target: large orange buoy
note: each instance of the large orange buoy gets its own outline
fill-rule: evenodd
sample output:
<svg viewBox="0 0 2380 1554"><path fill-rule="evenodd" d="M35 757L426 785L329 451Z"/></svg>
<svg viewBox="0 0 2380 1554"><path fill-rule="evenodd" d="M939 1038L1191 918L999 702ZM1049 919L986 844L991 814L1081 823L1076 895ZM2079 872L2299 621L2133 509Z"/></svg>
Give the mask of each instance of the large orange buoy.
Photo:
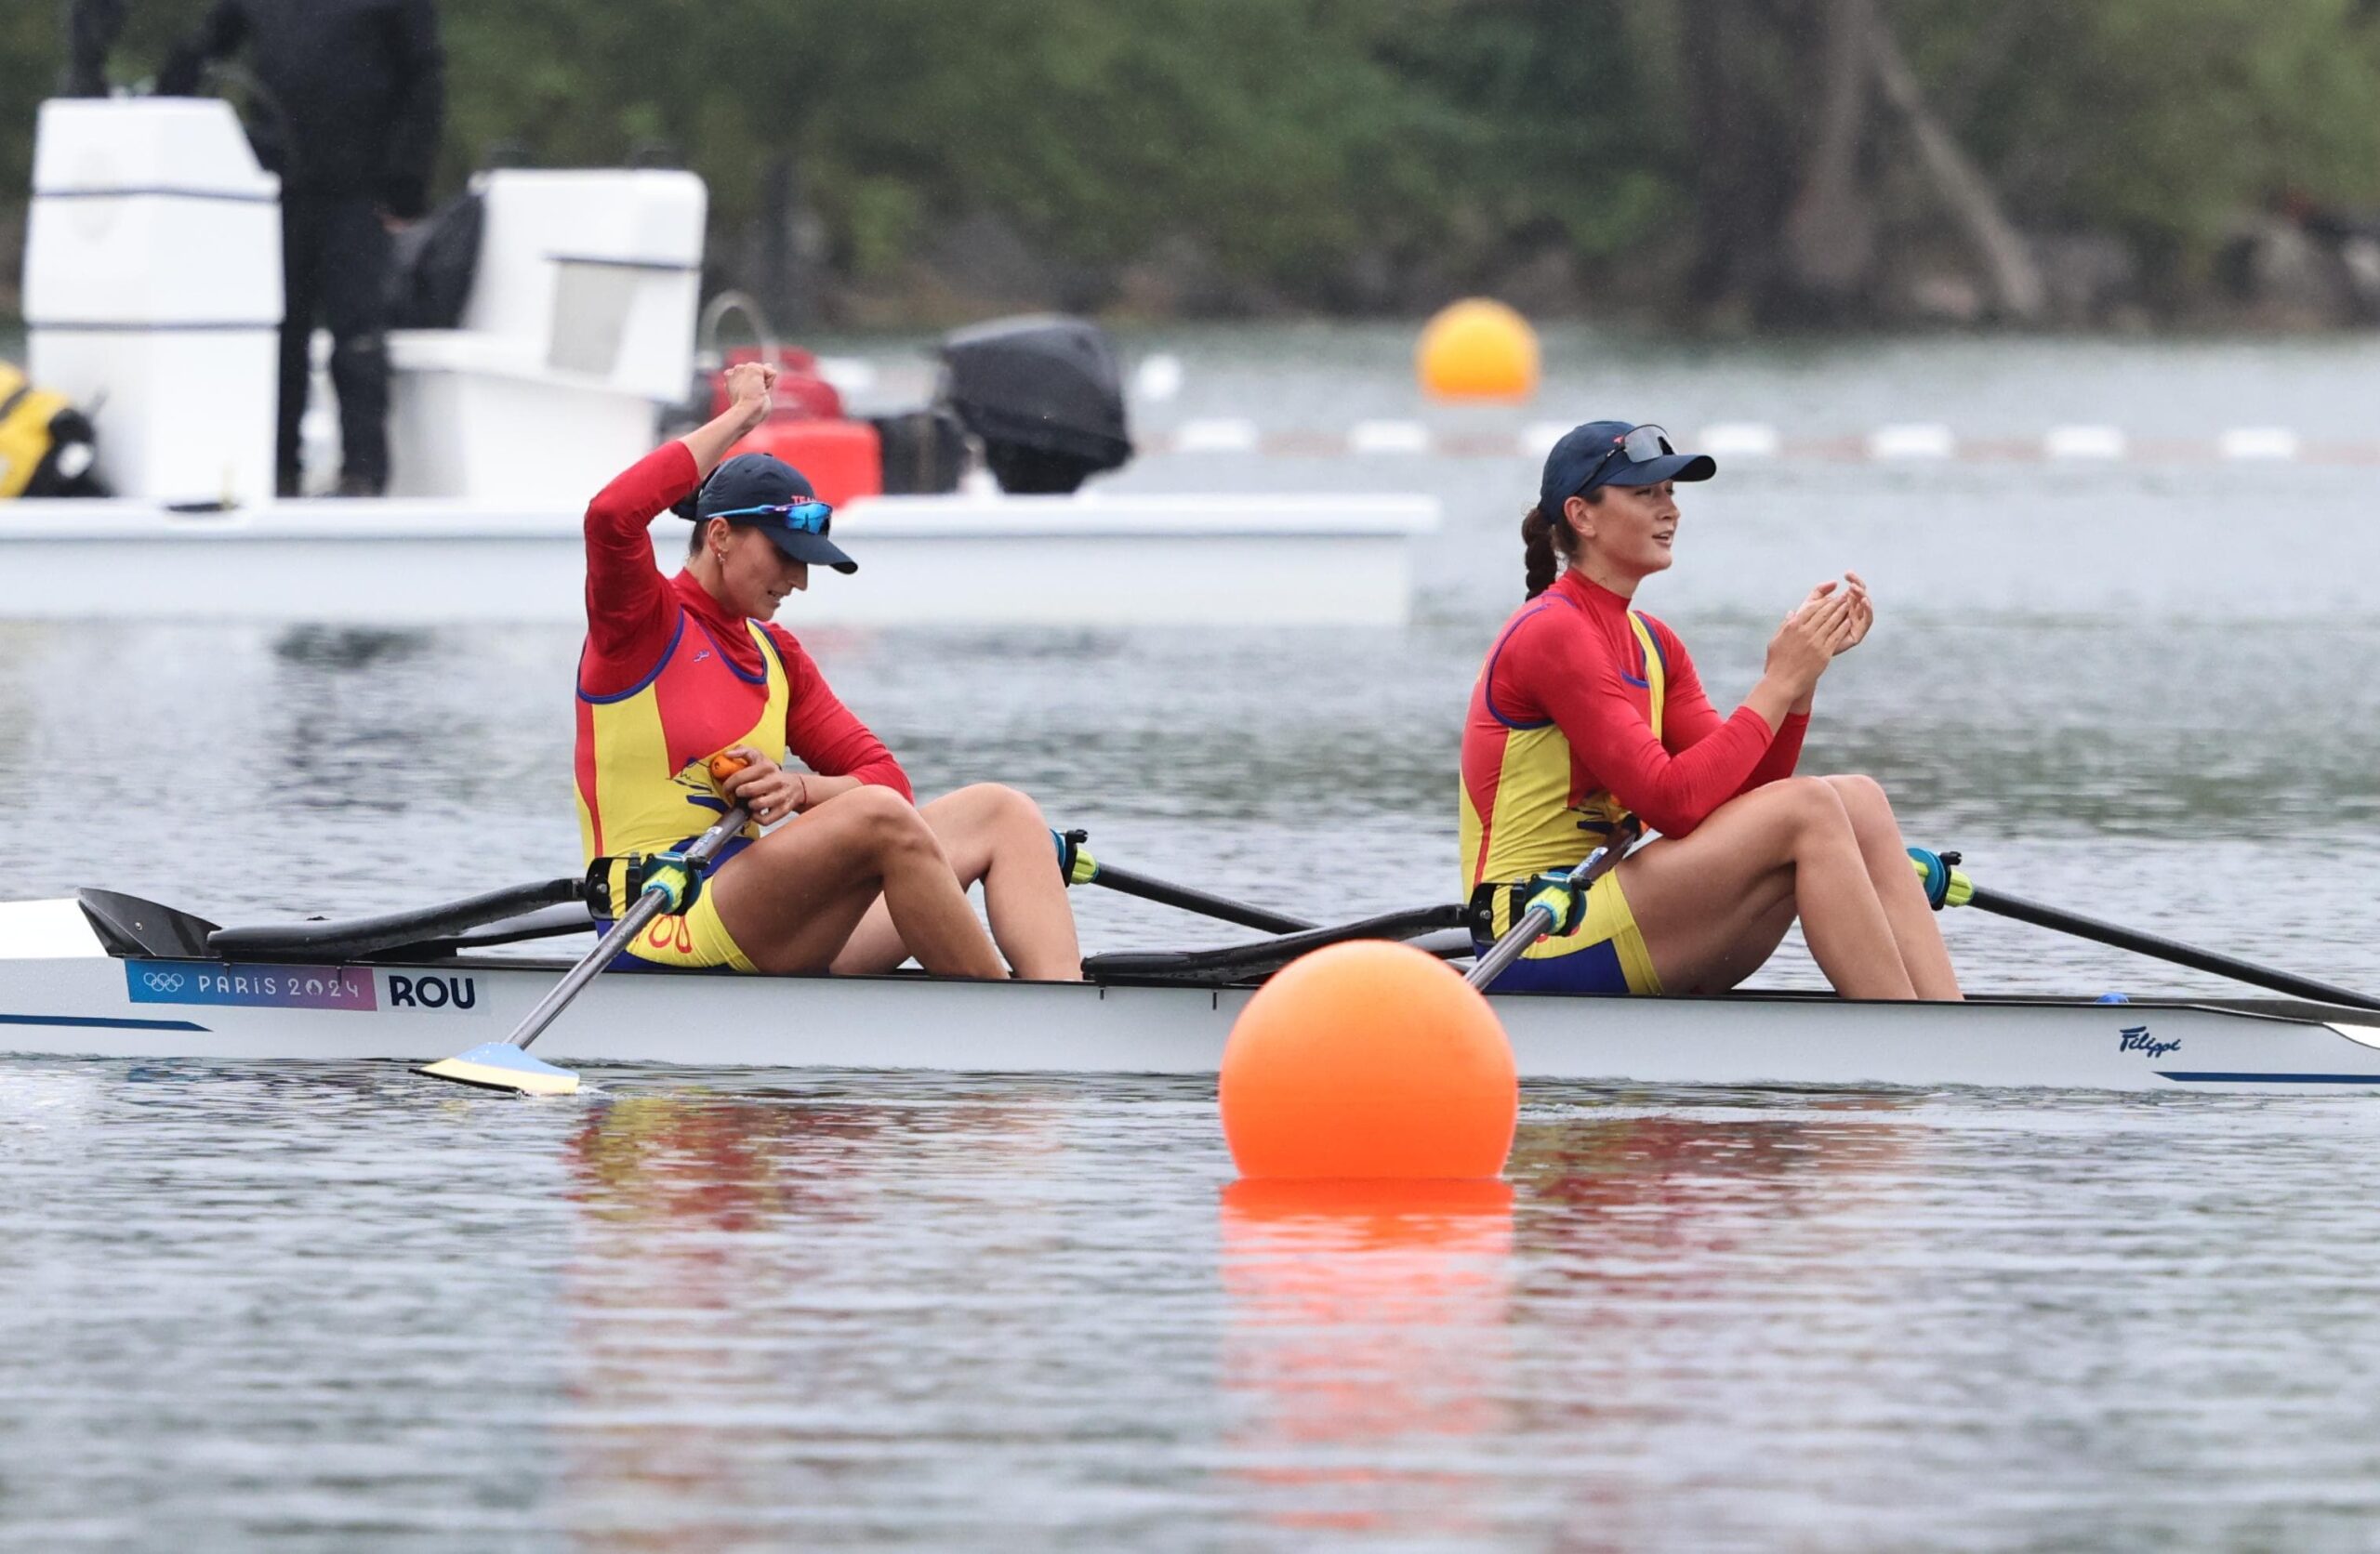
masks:
<svg viewBox="0 0 2380 1554"><path fill-rule="evenodd" d="M1251 1179L1487 1178L1499 1174L1511 1148L1517 1111L1516 1069L1507 1038L1485 999L1443 962L1405 943L1357 940L1316 950L1276 974L1250 1000L1233 1027L1221 1066L1220 1102L1226 1140L1242 1176Z"/></svg>
<svg viewBox="0 0 2380 1554"><path fill-rule="evenodd" d="M1452 400L1524 400L1537 389L1540 373L1540 351L1534 330L1515 309L1493 299L1469 298L1449 305L1427 323L1416 348L1416 372L1422 389L1435 397Z"/></svg>

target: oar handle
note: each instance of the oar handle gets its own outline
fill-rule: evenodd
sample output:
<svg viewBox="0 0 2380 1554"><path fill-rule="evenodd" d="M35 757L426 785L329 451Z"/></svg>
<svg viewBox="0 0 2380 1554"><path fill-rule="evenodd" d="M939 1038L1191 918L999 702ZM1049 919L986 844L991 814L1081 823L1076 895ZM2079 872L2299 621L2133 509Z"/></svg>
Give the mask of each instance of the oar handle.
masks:
<svg viewBox="0 0 2380 1554"><path fill-rule="evenodd" d="M1526 950L1554 925L1554 914L1542 903L1529 905L1521 917L1488 952L1478 957L1464 981L1471 986L1485 992ZM1619 863L1642 830L1639 823L1633 816L1612 834L1608 841L1569 873L1569 876L1582 891Z"/></svg>

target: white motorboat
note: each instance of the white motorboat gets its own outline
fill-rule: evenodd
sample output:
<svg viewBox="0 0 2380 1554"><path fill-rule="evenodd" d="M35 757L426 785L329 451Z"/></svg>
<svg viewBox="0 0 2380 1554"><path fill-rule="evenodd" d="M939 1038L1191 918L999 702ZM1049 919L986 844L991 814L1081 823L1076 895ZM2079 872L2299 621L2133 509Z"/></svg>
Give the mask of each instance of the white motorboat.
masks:
<svg viewBox="0 0 2380 1554"><path fill-rule="evenodd" d="M596 490L658 441L660 425L694 383L707 190L685 170L500 170L481 176L477 261L456 327L391 333L390 495L304 502L274 499L275 342L282 311L277 181L257 165L226 103L193 99L53 100L42 109L23 273L32 379L75 400L96 425L96 472L116 500L39 497L0 503L0 620L198 619L376 626L581 620L581 514ZM1435 499L1402 493L1325 495L1004 495L983 471L958 494L911 494L879 475L894 461L872 441L847 492L822 487L863 563L859 575L825 581L800 603L797 624L1062 626L1402 625L1410 615L1413 542L1439 520ZM1010 431L982 438L985 460L1073 428L1032 395L1056 379L1022 375L1018 402L991 407ZM821 473L799 449L815 425L874 440L870 426L793 420L772 446ZM684 525L656 521L655 547L671 571L682 560ZM1120 387L1084 415L1112 415L1113 444L1127 453Z"/></svg>

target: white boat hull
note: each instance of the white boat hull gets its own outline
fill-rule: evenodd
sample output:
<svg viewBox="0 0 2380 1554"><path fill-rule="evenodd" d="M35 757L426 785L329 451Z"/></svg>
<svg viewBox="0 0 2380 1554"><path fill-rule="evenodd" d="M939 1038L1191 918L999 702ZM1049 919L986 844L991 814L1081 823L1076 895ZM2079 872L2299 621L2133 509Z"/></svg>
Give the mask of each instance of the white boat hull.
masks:
<svg viewBox="0 0 2380 1554"><path fill-rule="evenodd" d="M2333 1093L2380 1087L2380 1030L2357 1012L2281 1003L2104 1005L2036 999L1978 999L1961 1006L1860 1003L1785 994L1652 1001L1512 994L1494 998L1525 1078L1697 1086L2071 1087L2134 1091L2236 1089ZM536 1047L554 1063L1208 1074L1216 1071L1231 1024L1251 993L1181 986L945 981L919 976L774 978L619 973L597 979ZM343 968L113 957L100 949L71 902L0 908L0 1054L254 1060L431 1060L508 1034L568 963L484 956Z"/></svg>
<svg viewBox="0 0 2380 1554"><path fill-rule="evenodd" d="M786 613L789 626L1397 626L1410 616L1413 538L1437 527L1436 501L1409 494L1360 499L1090 495L1072 497L909 496L860 499L838 514L836 533L863 562L856 575L820 575ZM226 513L177 514L151 502L42 500L0 503L0 619L274 621L377 627L583 621L584 552L580 512L402 499L281 502ZM653 525L657 558L668 572L682 564L687 527L666 518Z"/></svg>

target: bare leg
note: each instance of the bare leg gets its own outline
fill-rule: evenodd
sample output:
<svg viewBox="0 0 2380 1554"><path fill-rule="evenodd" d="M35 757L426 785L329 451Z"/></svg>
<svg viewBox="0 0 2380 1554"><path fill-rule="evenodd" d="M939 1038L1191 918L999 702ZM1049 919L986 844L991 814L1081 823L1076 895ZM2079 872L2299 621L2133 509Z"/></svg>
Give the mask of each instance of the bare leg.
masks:
<svg viewBox="0 0 2380 1554"><path fill-rule="evenodd" d="M1713 960L1690 979L1682 982L1662 981L1664 993L1679 994L1708 994L1730 991L1760 969L1773 955L1795 919L1793 902L1789 892L1765 912L1757 915L1750 928L1732 945L1720 950Z"/></svg>
<svg viewBox="0 0 2380 1554"><path fill-rule="evenodd" d="M1786 919L1779 906L1799 916L1813 955L1838 992L1850 998L1909 999L1915 994L1841 799L1833 788L1817 778L1791 778L1726 802L1687 836L1662 839L1620 864L1619 877L1664 987L1688 991L1724 984L1721 976L1749 974L1752 951L1774 948Z"/></svg>
<svg viewBox="0 0 2380 1554"><path fill-rule="evenodd" d="M1074 920L1048 826L1038 806L1026 795L998 784L975 784L930 802L918 811L941 842L960 889L981 880L993 937L1019 977L1042 980L1079 981L1081 957ZM889 913L875 909L863 918L832 965L840 972L882 971L899 964L911 953Z"/></svg>
<svg viewBox="0 0 2380 1554"><path fill-rule="evenodd" d="M769 972L813 971L827 968L856 925L871 910L883 911L928 969L943 975L998 978L1007 974L991 942L971 910L932 833L902 797L881 787L863 786L827 800L757 841L724 866L710 885L722 925L758 968Z"/></svg>
<svg viewBox="0 0 2380 1554"><path fill-rule="evenodd" d="M1859 774L1824 777L1843 801L1868 871L1892 929L1893 936L1918 998L1955 1001L1963 996L1938 923L1908 857L1904 838L1886 795L1873 780Z"/></svg>

